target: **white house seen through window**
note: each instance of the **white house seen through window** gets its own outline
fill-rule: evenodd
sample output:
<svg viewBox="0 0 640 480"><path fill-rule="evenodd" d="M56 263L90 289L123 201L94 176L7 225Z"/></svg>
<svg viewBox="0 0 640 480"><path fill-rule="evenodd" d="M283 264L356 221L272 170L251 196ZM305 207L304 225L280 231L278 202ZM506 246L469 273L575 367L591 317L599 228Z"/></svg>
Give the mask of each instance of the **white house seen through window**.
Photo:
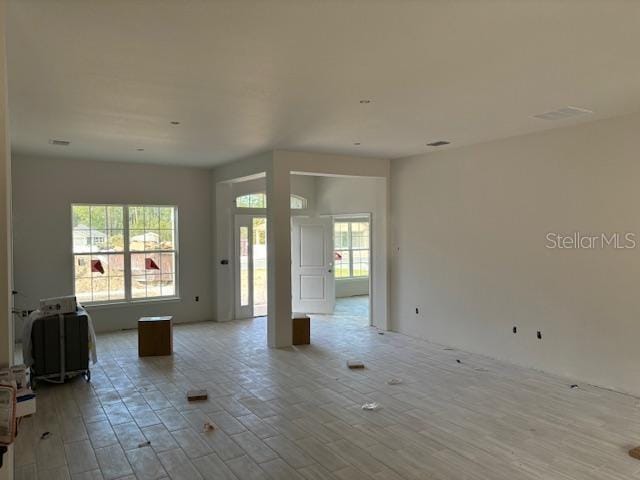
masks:
<svg viewBox="0 0 640 480"><path fill-rule="evenodd" d="M369 277L370 253L370 239L369 222L366 220L336 220L334 224L335 278L348 278Z"/></svg>
<svg viewBox="0 0 640 480"><path fill-rule="evenodd" d="M174 206L118 205L72 205L72 228L75 294L79 302L90 303L103 303L142 300L177 296L177 210Z"/></svg>

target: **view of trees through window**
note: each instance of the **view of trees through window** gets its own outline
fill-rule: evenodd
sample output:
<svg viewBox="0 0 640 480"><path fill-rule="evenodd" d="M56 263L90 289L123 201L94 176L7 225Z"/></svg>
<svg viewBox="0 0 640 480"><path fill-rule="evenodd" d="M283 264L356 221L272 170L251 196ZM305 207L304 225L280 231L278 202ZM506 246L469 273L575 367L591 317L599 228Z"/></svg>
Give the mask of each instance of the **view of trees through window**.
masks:
<svg viewBox="0 0 640 480"><path fill-rule="evenodd" d="M370 243L369 222L361 220L353 221L339 220L334 223L335 275L336 278L368 277L369 273Z"/></svg>
<svg viewBox="0 0 640 480"><path fill-rule="evenodd" d="M265 193L252 193L236 197L236 208L267 208L267 199ZM298 195L290 195L290 209L303 209L307 208L307 199Z"/></svg>
<svg viewBox="0 0 640 480"><path fill-rule="evenodd" d="M176 208L172 206L78 205L72 205L72 227L75 294L80 302L109 302L161 297L171 297L176 295Z"/></svg>

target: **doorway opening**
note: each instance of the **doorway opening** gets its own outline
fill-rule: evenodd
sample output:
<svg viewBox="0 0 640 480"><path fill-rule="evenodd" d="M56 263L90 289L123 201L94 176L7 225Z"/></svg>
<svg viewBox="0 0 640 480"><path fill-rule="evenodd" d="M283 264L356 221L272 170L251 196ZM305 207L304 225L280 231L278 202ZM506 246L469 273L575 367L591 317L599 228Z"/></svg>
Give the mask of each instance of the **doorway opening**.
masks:
<svg viewBox="0 0 640 480"><path fill-rule="evenodd" d="M379 193L385 189L385 179L373 177L332 176L291 172L290 188L291 248L291 290L292 312L313 315L333 323L373 326L385 329L385 296L379 293L384 282L383 261L377 261L385 256L386 203ZM221 234L221 265L229 265L231 269L219 268L218 287L223 298L219 303L220 318L248 319L268 315L268 292L267 235L268 201L266 193L266 178L263 174L239 179L220 185L216 200L220 206L232 205L227 211L229 223L221 222L220 229L232 233L225 244ZM229 256L225 260L225 247Z"/></svg>
<svg viewBox="0 0 640 480"><path fill-rule="evenodd" d="M370 326L374 325L374 281L376 277L373 250L381 246L384 224L376 222L385 215L385 206L380 197L382 181L378 178L319 175L307 175L300 172L291 176L291 185L297 185L303 180L313 182L313 200L305 216L292 214L292 273L292 311L312 315L322 315L324 319Z"/></svg>
<svg viewBox="0 0 640 480"><path fill-rule="evenodd" d="M370 308L371 298L370 294L371 266L371 215L366 213L361 215L337 215L333 217L335 271L336 285L336 302L335 315L341 318L364 319L371 325Z"/></svg>
<svg viewBox="0 0 640 480"><path fill-rule="evenodd" d="M331 315L337 320L344 321L348 320L367 325L371 325L370 305L371 301L371 241L371 214L346 214L306 217L292 217L292 311L306 314Z"/></svg>

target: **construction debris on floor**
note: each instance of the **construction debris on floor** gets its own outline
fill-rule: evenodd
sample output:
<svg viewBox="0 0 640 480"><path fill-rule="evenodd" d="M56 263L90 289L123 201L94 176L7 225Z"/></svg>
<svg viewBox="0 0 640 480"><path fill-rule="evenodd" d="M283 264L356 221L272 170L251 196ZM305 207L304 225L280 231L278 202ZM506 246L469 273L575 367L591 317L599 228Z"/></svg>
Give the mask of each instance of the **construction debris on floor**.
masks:
<svg viewBox="0 0 640 480"><path fill-rule="evenodd" d="M211 423L209 422L205 422L203 425L203 432L209 432L215 430L215 426Z"/></svg>
<svg viewBox="0 0 640 480"><path fill-rule="evenodd" d="M347 367L350 369L361 369L365 368L364 364L362 361L356 360L348 360L347 363Z"/></svg>
<svg viewBox="0 0 640 480"><path fill-rule="evenodd" d="M375 402L369 402L371 403L366 403L361 406L362 410L372 411L377 410L380 408L379 404Z"/></svg>
<svg viewBox="0 0 640 480"><path fill-rule="evenodd" d="M635 447L628 452L631 457L635 459L640 460L640 447Z"/></svg>
<svg viewBox="0 0 640 480"><path fill-rule="evenodd" d="M388 385L397 385L402 383L402 381L401 379L393 378L387 381Z"/></svg>
<svg viewBox="0 0 640 480"><path fill-rule="evenodd" d="M200 401L207 400L208 396L207 390L201 389L197 389L199 390L189 390L187 393L187 397L188 401Z"/></svg>

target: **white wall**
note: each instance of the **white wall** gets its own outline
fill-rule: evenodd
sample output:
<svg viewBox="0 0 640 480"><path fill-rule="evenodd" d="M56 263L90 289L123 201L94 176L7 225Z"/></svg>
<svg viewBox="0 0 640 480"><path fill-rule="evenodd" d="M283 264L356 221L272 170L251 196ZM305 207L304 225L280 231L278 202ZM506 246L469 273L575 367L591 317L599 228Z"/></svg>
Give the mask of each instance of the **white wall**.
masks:
<svg viewBox="0 0 640 480"><path fill-rule="evenodd" d="M640 247L632 250L553 250L545 248L547 232L633 232L640 236L640 166L637 137L640 130L640 115L632 115L411 158L392 161L391 193L393 242L392 275L392 327L397 331L607 387L640 394L640 294ZM542 341L535 338L538 330L542 331ZM513 325L518 326L518 334L512 334Z"/></svg>
<svg viewBox="0 0 640 480"><path fill-rule="evenodd" d="M343 298L357 296L369 295L369 278L358 278L340 279L336 279L336 298Z"/></svg>
<svg viewBox="0 0 640 480"><path fill-rule="evenodd" d="M11 310L12 306L12 287L11 216L11 164L9 127L7 77L5 40L5 2L0 2L0 367L9 365L13 361L12 322ZM4 471L11 469L11 462L8 457L9 466L3 469Z"/></svg>
<svg viewBox="0 0 640 480"><path fill-rule="evenodd" d="M250 176L262 175L271 167L273 160L272 151L260 154L223 165L212 170L210 174L212 211L213 268L212 273L214 293L215 321L228 321L234 319L234 273L232 260L234 248L232 235L233 229L233 180ZM229 263L223 264L223 260Z"/></svg>
<svg viewBox="0 0 640 480"><path fill-rule="evenodd" d="M380 218L384 219L386 212L386 202L380 192L384 191L385 179L376 178L339 177L318 177L316 185L317 209L318 214L341 215L350 214L371 213L372 245L379 245L380 241L386 234L386 224L378 222ZM344 297L369 294L369 278L362 279L336 279L336 297ZM374 250L372 259L374 263L378 252Z"/></svg>
<svg viewBox="0 0 640 480"><path fill-rule="evenodd" d="M5 0L0 0L0 366L7 366L13 362L13 326L11 313L12 303L11 293L12 287L11 215L11 162L9 132L6 58L5 39L5 12L6 4ZM4 456L3 466L0 470L0 480L10 480L14 478L14 457L13 446L10 446Z"/></svg>
<svg viewBox="0 0 640 480"><path fill-rule="evenodd" d="M211 269L211 240L212 226L210 177L206 170L191 168L183 168L103 162L14 156L13 175L14 248L15 288L22 294L15 300L20 307L34 308L40 298L72 294L73 288L70 204L75 203L169 204L179 206L179 279L180 301L165 301L123 306L94 307L90 309L97 331L106 331L135 327L138 317L149 315L173 315L176 322L211 320L213 316Z"/></svg>

